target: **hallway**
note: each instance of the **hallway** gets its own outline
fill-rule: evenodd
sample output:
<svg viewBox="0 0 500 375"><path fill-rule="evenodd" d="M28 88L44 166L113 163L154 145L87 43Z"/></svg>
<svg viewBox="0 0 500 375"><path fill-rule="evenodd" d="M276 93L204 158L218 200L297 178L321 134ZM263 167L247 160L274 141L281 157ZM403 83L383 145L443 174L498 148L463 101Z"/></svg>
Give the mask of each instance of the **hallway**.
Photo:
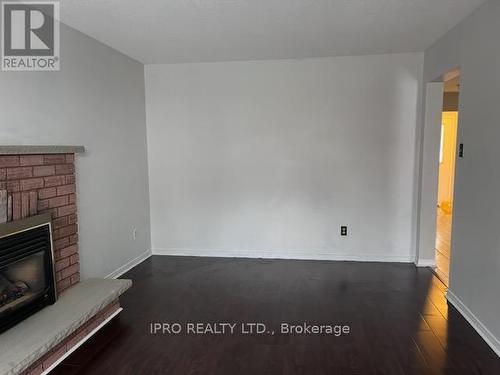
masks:
<svg viewBox="0 0 500 375"><path fill-rule="evenodd" d="M451 247L451 238L452 216L451 214L447 214L438 208L437 221L436 244L436 268L435 270L439 278L448 286L449 284L450 263Z"/></svg>

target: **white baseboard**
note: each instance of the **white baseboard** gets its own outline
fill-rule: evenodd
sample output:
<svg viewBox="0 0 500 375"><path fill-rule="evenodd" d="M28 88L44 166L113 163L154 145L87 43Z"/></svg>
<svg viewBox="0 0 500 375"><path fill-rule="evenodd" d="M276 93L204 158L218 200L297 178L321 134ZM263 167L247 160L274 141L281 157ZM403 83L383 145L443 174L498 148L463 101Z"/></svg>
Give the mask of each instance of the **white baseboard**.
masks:
<svg viewBox="0 0 500 375"><path fill-rule="evenodd" d="M307 260L353 261L366 262L386 262L413 263L415 256L409 255L363 254L350 254L304 251L297 250L283 251L251 250L230 250L208 249L187 249L173 248L171 249L153 249L152 254L157 255L182 256L201 257L217 257L240 258L284 259Z"/></svg>
<svg viewBox="0 0 500 375"><path fill-rule="evenodd" d="M90 332L75 345L71 349L66 352L59 358L49 367L40 374L42 375L47 375L55 368L75 351L89 339L109 322L124 309L120 307L95 328Z"/></svg>
<svg viewBox="0 0 500 375"><path fill-rule="evenodd" d="M435 259L418 259L415 263L416 267L436 267L436 264Z"/></svg>
<svg viewBox="0 0 500 375"><path fill-rule="evenodd" d="M147 250L141 254L109 274L104 278L109 279L115 279L119 277L137 265L141 263L145 260L149 258L152 254L151 250Z"/></svg>
<svg viewBox="0 0 500 375"><path fill-rule="evenodd" d="M500 342L499 338L495 337L491 332L460 299L450 290L448 290L446 297L449 302L454 306L469 323L477 332L492 349L500 358Z"/></svg>

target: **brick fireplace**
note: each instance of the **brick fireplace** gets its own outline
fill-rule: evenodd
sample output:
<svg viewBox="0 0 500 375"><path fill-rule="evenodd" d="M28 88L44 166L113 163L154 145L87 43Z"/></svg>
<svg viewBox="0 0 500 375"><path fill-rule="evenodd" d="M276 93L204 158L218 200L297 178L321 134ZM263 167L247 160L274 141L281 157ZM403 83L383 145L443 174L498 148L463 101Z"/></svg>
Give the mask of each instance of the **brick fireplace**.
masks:
<svg viewBox="0 0 500 375"><path fill-rule="evenodd" d="M50 213L52 218L52 224L57 292L60 293L79 282L80 278L80 273L78 249L78 232L75 175L75 153L47 153L45 154L28 154L0 155L0 191L5 189L8 203L6 213L7 221L12 221L44 213Z"/></svg>
<svg viewBox="0 0 500 375"><path fill-rule="evenodd" d="M90 279L80 282L80 271L78 241L78 225L75 168L75 155L84 151L83 146L0 146L0 223L12 222L3 226L4 229L43 218L47 223L48 217L40 214L47 214L51 219L55 277L58 299L56 303L46 306L0 334L0 373L31 375L46 374L121 311L119 296L132 285L131 280ZM12 280L8 280L7 285L12 285ZM30 251L33 246L30 242Z"/></svg>

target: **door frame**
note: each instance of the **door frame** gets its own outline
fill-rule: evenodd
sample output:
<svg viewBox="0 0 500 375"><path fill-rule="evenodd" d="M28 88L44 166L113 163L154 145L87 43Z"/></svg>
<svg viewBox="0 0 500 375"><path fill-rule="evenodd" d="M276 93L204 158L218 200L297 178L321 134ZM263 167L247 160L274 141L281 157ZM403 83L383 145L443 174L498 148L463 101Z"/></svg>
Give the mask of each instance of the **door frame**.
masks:
<svg viewBox="0 0 500 375"><path fill-rule="evenodd" d="M441 126L441 120L443 105L443 91L444 87L443 82L428 82L425 88L425 99L423 103L423 114L424 112L420 141L420 161L417 212L417 241L416 248L417 250L415 262L416 266L421 267L435 267L435 244L436 234L437 204L439 169L439 157Z"/></svg>
<svg viewBox="0 0 500 375"><path fill-rule="evenodd" d="M439 168L439 157L444 90L444 82L460 75L460 69L458 68L442 75L440 78L425 84L424 98L422 111L423 115L420 132L419 162L418 175L416 225L416 249L415 266L420 267L435 267L436 263L435 256L436 227L438 196Z"/></svg>

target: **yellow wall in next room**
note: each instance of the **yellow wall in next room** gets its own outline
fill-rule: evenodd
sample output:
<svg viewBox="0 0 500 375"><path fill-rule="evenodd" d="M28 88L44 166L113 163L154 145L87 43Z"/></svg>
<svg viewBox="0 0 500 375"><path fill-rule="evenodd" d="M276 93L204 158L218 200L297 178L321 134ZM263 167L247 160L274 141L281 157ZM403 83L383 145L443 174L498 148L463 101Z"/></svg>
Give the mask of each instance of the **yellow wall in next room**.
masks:
<svg viewBox="0 0 500 375"><path fill-rule="evenodd" d="M438 205L447 213L451 213L451 209L453 204L454 176L455 172L456 152L457 141L458 119L458 112L443 112L442 119L442 143L440 157L439 174Z"/></svg>

